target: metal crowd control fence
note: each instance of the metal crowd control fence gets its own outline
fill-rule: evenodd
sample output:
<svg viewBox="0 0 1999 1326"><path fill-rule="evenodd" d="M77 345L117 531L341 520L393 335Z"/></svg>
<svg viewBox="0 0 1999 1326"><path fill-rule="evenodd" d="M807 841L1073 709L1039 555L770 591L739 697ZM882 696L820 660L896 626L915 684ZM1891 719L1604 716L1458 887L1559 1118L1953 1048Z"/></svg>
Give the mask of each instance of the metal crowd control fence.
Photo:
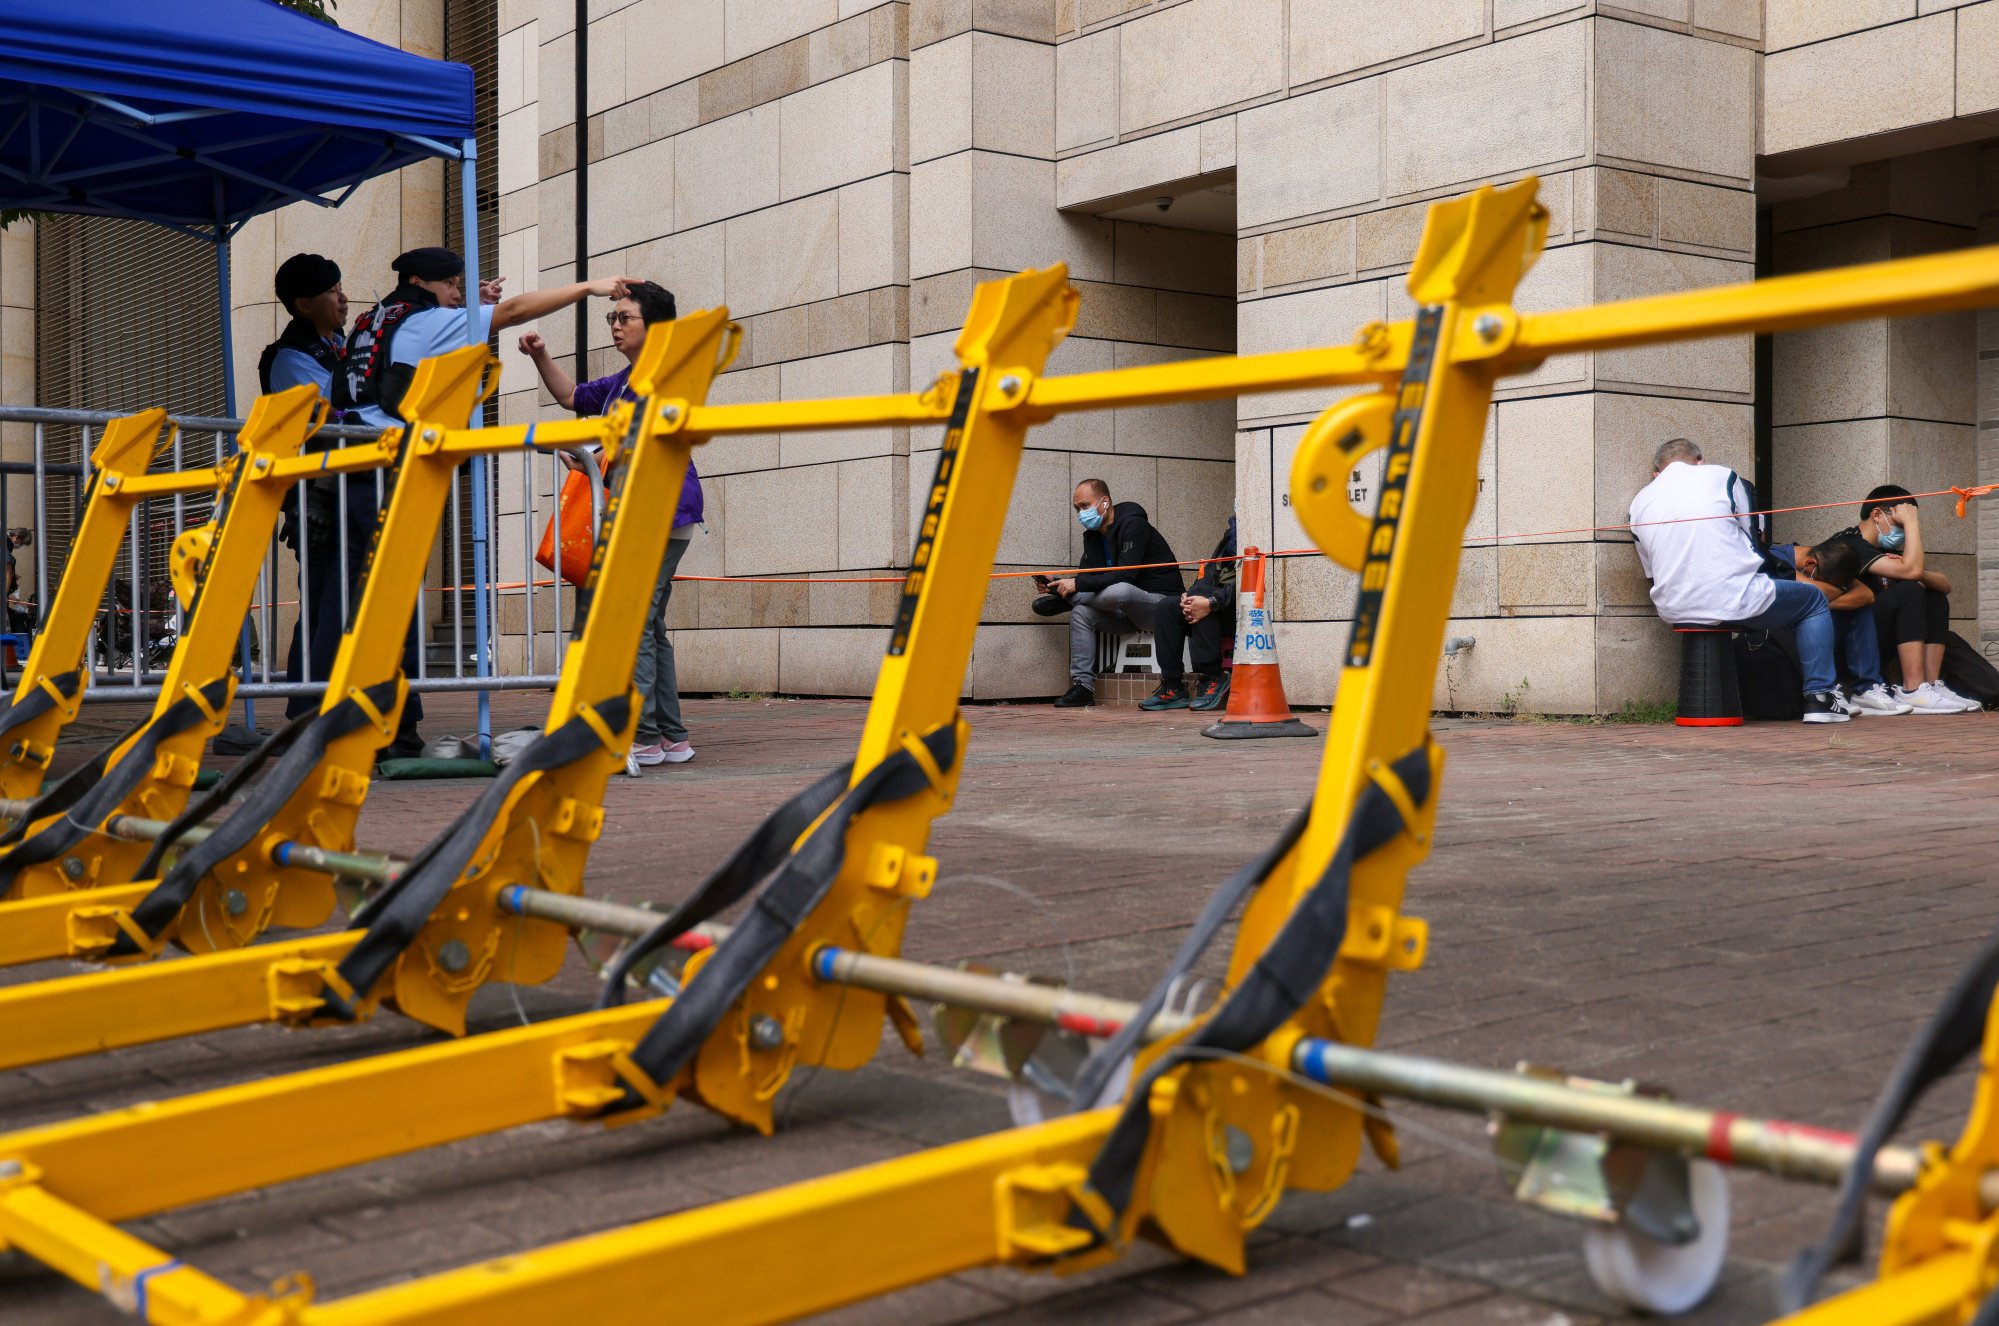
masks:
<svg viewBox="0 0 1999 1326"><path fill-rule="evenodd" d="M523 551L524 581L504 581L495 570L482 585L469 582L466 549L483 534L462 484L454 489L432 583L416 616L418 667L410 688L421 693L553 688L569 643L560 538L554 541L554 568L543 573L533 558L567 472L558 454L526 447L519 453L521 511L487 514L493 548L514 541ZM166 552L181 533L208 520L208 501L177 495L142 500L133 512L117 579L107 589L88 648L86 702L151 702L157 698L168 658L186 626L186 613L170 594ZM0 423L32 427L31 460L0 460L0 529L13 530L24 513L33 536L31 572L17 567L19 581L8 589L9 607L38 624L70 549L55 538L74 532L92 476L90 457L95 438L119 413L0 404ZM335 567L358 565L357 535L348 522L348 486L339 482L333 541L323 546L301 536L296 553L275 538L267 552L252 620L245 623L238 696L245 700L322 694L325 682L311 667L311 617L300 595L283 593L287 561L293 586L301 591L317 559L331 557ZM170 415L171 440L154 458L152 469L164 472L212 463L233 452L243 419ZM523 597L524 668L503 676L497 646L500 596L515 593ZM601 523L605 488L597 454L579 447L562 450L590 482L593 529ZM376 440L380 432L362 424L321 427L314 439L332 449ZM287 677L286 608L294 609L301 663L297 682ZM302 532L306 525L309 481L300 481L286 500ZM10 505L7 478L31 478L30 511ZM488 637L479 640L473 596L486 595ZM350 617L350 576L337 576L342 621ZM553 585L551 611L537 612L538 590ZM496 469L516 462L512 455L473 461ZM71 453L59 435L74 430L76 460L53 458ZM0 654L0 690L17 675ZM386 477L373 475L378 509L384 502ZM536 672L535 662L552 654L557 672Z"/></svg>

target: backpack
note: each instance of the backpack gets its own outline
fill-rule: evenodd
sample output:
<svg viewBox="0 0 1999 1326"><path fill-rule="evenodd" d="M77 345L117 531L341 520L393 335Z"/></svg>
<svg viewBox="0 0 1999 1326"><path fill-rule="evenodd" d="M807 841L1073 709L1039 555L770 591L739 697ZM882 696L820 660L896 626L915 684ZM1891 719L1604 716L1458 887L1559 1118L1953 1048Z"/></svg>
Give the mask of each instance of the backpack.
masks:
<svg viewBox="0 0 1999 1326"><path fill-rule="evenodd" d="M1796 721L1802 717L1802 667L1791 632L1783 630L1743 630L1733 638L1743 717L1754 721Z"/></svg>
<svg viewBox="0 0 1999 1326"><path fill-rule="evenodd" d="M383 301L358 319L340 355L340 362L332 383L332 405L342 411L373 405L394 416L414 375L413 366L391 363L391 347L395 332L412 314L434 306L402 301Z"/></svg>
<svg viewBox="0 0 1999 1326"><path fill-rule="evenodd" d="M1947 638L1941 669L1942 679L1951 690L1988 708L1999 702L1999 669L1958 634L1951 632Z"/></svg>

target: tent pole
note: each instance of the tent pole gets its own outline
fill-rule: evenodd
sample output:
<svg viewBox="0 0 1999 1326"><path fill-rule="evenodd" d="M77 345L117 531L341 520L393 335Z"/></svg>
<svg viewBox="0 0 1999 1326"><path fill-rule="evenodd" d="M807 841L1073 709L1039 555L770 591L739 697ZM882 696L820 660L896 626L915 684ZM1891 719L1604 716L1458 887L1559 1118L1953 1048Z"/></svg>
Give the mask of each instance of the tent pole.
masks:
<svg viewBox="0 0 1999 1326"><path fill-rule="evenodd" d="M233 317L229 230L219 221L215 233L215 249L219 312L220 352L223 379L224 417L235 419L237 406L233 369ZM241 676L251 680L252 641L250 623L246 618L239 642ZM256 733L255 702L247 696L243 699L244 725L251 734ZM133 643L135 654L138 649L138 621L135 617ZM233 436L228 444L231 454L238 448Z"/></svg>
<svg viewBox="0 0 1999 1326"><path fill-rule="evenodd" d="M482 679L492 675L489 603L488 492L490 457L481 455L471 459L471 494L473 509L473 565L476 675ZM460 160L461 207L469 300L482 299L479 289L481 275L477 205L477 138L469 137L462 141ZM491 693L483 689L477 693L477 728L481 757L488 757L491 751ZM467 314L468 344L483 345L478 319Z"/></svg>

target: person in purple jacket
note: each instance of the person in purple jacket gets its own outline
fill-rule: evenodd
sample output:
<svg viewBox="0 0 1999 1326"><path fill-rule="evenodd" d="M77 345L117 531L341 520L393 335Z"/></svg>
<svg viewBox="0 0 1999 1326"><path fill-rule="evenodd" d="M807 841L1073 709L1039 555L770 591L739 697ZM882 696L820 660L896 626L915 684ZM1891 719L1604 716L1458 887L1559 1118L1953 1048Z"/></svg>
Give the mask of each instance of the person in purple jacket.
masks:
<svg viewBox="0 0 1999 1326"><path fill-rule="evenodd" d="M673 519L667 549L651 602L636 661L634 684L644 703L631 756L642 766L691 761L695 753L681 715L672 647L666 623L673 578L704 512L702 489L696 469L690 461ZM618 401L636 399L629 387L630 365L641 351L648 326L677 317L673 294L653 282L634 282L607 315L614 347L628 363L616 372L578 385L551 357L540 335L530 333L520 338L519 349L534 361L542 382L558 403L579 415L606 414ZM588 592L579 590L576 621L579 630L589 608Z"/></svg>

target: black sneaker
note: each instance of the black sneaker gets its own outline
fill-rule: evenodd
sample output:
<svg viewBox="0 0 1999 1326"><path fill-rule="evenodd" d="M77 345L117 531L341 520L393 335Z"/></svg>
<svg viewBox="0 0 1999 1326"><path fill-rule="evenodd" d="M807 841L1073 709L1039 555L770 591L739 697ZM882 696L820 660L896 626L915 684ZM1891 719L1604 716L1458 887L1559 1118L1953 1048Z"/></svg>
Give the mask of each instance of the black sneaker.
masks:
<svg viewBox="0 0 1999 1326"><path fill-rule="evenodd" d="M1189 708L1198 711L1210 711L1222 709L1226 703L1230 687L1230 673L1224 672L1198 678L1193 690Z"/></svg>
<svg viewBox="0 0 1999 1326"><path fill-rule="evenodd" d="M1832 692L1808 693L1804 698L1802 720L1806 723L1844 723L1850 721L1851 715Z"/></svg>
<svg viewBox="0 0 1999 1326"><path fill-rule="evenodd" d="M1060 595L1045 594L1038 597L1032 602L1031 607L1036 614L1046 617L1058 616L1071 610L1071 603Z"/></svg>
<svg viewBox="0 0 1999 1326"><path fill-rule="evenodd" d="M1063 695L1054 701L1054 707L1063 708L1071 708L1088 707L1094 705L1094 693L1091 687L1075 682Z"/></svg>
<svg viewBox="0 0 1999 1326"><path fill-rule="evenodd" d="M1152 695L1141 701L1139 706L1142 710L1153 711L1188 708L1190 697L1187 688L1178 680L1163 680Z"/></svg>

